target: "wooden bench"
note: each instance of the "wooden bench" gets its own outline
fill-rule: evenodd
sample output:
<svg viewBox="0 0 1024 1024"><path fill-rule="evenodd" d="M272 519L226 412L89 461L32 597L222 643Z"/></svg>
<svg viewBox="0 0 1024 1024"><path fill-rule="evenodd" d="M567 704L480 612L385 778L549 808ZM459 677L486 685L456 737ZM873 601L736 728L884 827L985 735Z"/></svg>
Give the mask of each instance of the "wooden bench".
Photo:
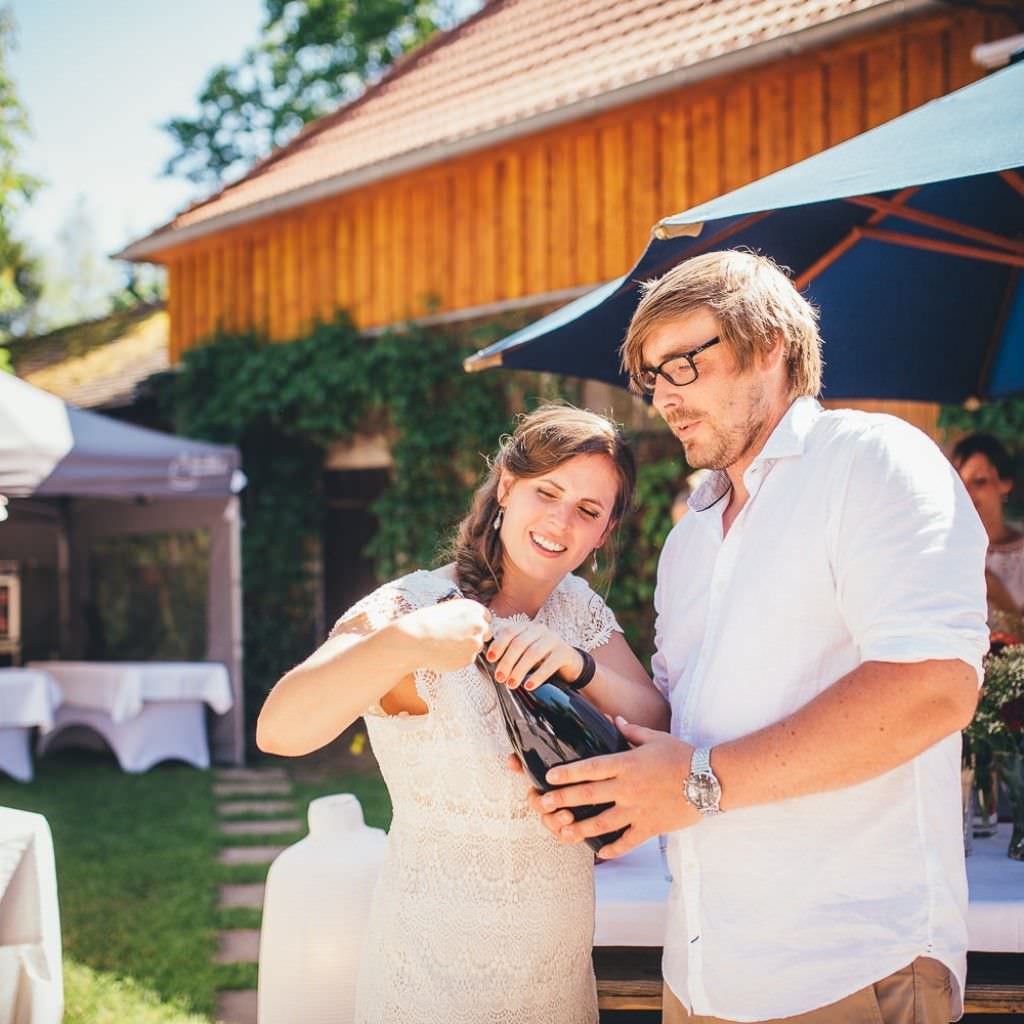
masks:
<svg viewBox="0 0 1024 1024"><path fill-rule="evenodd" d="M603 1010L661 1011L661 947L594 947L593 956L598 992L599 1006ZM1024 954L969 953L964 1012L971 1014L1024 1014Z"/></svg>

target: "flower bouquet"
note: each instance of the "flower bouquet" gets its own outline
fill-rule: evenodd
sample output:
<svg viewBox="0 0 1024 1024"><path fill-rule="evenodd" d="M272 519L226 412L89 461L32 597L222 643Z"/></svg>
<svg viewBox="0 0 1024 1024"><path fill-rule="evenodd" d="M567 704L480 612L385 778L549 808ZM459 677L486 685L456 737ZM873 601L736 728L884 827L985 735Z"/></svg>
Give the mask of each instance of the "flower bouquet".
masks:
<svg viewBox="0 0 1024 1024"><path fill-rule="evenodd" d="M974 718L964 733L965 755L976 768L980 777L990 772L1007 786L1013 811L1013 830L1008 854L1011 858L1024 860L1024 644L1004 642L994 633L992 648L984 663L984 680Z"/></svg>

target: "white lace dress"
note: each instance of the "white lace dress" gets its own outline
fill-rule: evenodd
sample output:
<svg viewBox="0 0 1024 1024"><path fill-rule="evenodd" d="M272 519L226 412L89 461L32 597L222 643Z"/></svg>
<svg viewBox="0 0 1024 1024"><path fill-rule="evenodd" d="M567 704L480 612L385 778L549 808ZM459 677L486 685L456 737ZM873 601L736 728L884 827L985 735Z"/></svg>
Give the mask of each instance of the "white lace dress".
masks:
<svg viewBox="0 0 1024 1024"><path fill-rule="evenodd" d="M593 855L588 845L562 846L547 832L525 802L529 782L506 766L511 749L491 681L474 665L454 673L416 672L416 686L430 713L420 716L387 716L377 707L365 714L368 733L391 796L394 812L385 858L375 892L359 977L355 1021L361 1024L595 1024L598 1014L591 956L594 920ZM606 643L618 626L610 610L582 579L568 575L550 595L537 617L571 644L589 650ZM435 574L421 570L382 587L351 609L338 623L363 615L372 628L442 598L453 585Z"/></svg>

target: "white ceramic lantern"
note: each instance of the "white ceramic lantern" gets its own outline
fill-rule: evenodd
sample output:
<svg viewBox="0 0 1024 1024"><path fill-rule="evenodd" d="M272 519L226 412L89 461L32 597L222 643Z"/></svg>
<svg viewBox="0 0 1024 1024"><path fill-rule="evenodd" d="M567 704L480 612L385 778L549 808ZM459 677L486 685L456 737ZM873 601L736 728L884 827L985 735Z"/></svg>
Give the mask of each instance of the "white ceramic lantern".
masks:
<svg viewBox="0 0 1024 1024"><path fill-rule="evenodd" d="M308 811L309 835L280 854L271 865L266 882L259 955L258 1024L350 1024L353 1018L356 982L374 886L383 859L386 836L384 830L366 827L360 803L352 794L339 794L312 800Z"/></svg>

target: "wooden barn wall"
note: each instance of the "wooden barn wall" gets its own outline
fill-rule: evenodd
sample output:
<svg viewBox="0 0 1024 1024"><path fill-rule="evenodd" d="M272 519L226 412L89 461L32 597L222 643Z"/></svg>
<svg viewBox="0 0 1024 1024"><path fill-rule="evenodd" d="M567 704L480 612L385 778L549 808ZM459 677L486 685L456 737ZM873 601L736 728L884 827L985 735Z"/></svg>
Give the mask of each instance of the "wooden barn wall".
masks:
<svg viewBox="0 0 1024 1024"><path fill-rule="evenodd" d="M277 341L301 336L315 319L330 319L339 307L351 311L360 327L378 326L431 312L458 310L600 282L625 272L645 246L651 226L660 216L690 207L810 155L980 77L969 56L973 44L1005 33L1003 26L971 12L926 18L751 70L699 84L387 180L169 250L158 257L169 266L172 360L220 327L229 332L255 327Z"/></svg>

